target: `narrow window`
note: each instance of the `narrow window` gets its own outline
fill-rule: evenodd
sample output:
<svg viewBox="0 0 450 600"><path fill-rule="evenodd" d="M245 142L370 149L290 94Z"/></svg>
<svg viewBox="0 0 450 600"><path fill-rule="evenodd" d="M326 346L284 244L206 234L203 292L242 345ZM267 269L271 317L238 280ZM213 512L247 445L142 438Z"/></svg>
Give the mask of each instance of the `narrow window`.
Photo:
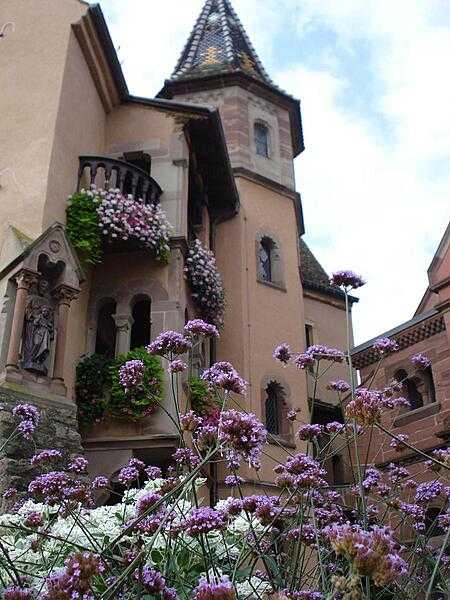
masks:
<svg viewBox="0 0 450 600"><path fill-rule="evenodd" d="M284 401L284 392L282 386L277 382L273 381L268 384L266 389L265 412L266 427L268 432L275 435L280 435L283 430L283 426L282 422Z"/></svg>
<svg viewBox="0 0 450 600"><path fill-rule="evenodd" d="M314 344L313 337L313 326L309 324L305 324L305 332L306 344L306 348L308 348Z"/></svg>
<svg viewBox="0 0 450 600"><path fill-rule="evenodd" d="M98 312L96 341L95 352L110 358L115 357L116 333L116 325L114 320L114 316L116 312L116 304L112 299L103 304Z"/></svg>
<svg viewBox="0 0 450 600"><path fill-rule="evenodd" d="M403 388L403 392L410 404L410 410L414 410L423 406L423 397L418 388L418 382L417 378L409 378L407 372L403 369L399 369L396 373L394 377L398 382L402 383Z"/></svg>
<svg viewBox="0 0 450 600"><path fill-rule="evenodd" d="M260 123L255 123L254 128L254 134L256 151L257 155L269 158L269 133L268 129L264 124Z"/></svg>
<svg viewBox="0 0 450 600"><path fill-rule="evenodd" d="M146 346L150 343L151 337L151 301L148 299L143 299L135 303L132 311L133 323L131 330L130 349L133 349Z"/></svg>
<svg viewBox="0 0 450 600"><path fill-rule="evenodd" d="M260 274L261 280L269 282L273 282L273 265L275 244L271 239L267 237L263 237L260 243L259 250Z"/></svg>

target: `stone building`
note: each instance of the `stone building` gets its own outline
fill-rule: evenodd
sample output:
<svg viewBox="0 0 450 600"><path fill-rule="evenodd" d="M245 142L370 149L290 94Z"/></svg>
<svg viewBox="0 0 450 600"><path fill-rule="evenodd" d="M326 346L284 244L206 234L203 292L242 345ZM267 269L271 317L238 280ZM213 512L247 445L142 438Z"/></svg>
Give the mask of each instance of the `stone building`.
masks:
<svg viewBox="0 0 450 600"><path fill-rule="evenodd" d="M281 454L280 445L297 446L292 432L283 418L289 408L301 408L304 418L308 414L306 374L283 368L272 359L273 347L282 340L301 351L308 340L345 346L345 317L341 292L329 286L328 278L300 237L304 234L301 199L295 188L293 161L304 149L299 101L278 88L266 73L229 0L207 0L172 76L165 83L157 98L141 98L130 95L100 7L78 0L3 0L0 7L0 21L15 24L0 41L0 123L0 284L1 296L0 345L1 399L4 404L3 422L9 423L8 406L25 398L47 409L46 445L72 439L71 452L81 447L91 459L92 470L112 476L131 455L164 466L178 438L168 415L162 410L138 423L108 420L83 429L79 438L75 418L75 374L80 358L96 351L115 356L152 340L164 329L181 330L186 320L199 314L183 274L188 246L195 238L214 251L226 292L227 307L221 340L204 349L200 361L203 367L216 360L229 360L251 385L244 406L269 424L275 458ZM123 190L162 206L172 226L168 265L156 261L150 252L128 245L107 250L101 265L80 264L65 231L67 197L92 183L105 187L121 186ZM263 463L260 482L249 481L249 485L271 485L272 467ZM17 466L12 455L1 471L17 478ZM222 483L220 473L215 485L219 494ZM321 391L325 411L327 404L326 390ZM39 326L39 345L33 336ZM167 412L173 410L167 397Z"/></svg>
<svg viewBox="0 0 450 600"><path fill-rule="evenodd" d="M354 364L360 371L363 385L372 382L373 389L382 389L395 380L401 382L402 388L399 395L409 399L410 409L402 409L401 413L394 416L385 415L383 425L395 435L407 435L409 443L428 454L440 449L448 447L450 438L450 224L446 230L428 270L429 285L413 317L408 321L354 348L352 355ZM392 462L408 466L420 481L435 476L424 468L424 458L405 446L400 452L390 448L390 438L374 430L368 462L382 468ZM386 356L381 363L372 346L376 338L389 337L398 343L399 351ZM420 353L425 355L431 360L431 366L418 369L411 361L412 357ZM362 456L366 456L364 447Z"/></svg>

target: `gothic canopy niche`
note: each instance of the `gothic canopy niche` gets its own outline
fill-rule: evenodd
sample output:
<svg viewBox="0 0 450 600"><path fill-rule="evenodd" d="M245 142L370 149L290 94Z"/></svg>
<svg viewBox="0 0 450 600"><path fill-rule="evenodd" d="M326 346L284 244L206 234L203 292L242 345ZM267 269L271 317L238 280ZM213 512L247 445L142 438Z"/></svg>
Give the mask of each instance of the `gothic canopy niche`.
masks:
<svg viewBox="0 0 450 600"><path fill-rule="evenodd" d="M66 234L64 226L56 222L0 272L0 298L1 302L0 323L0 361L1 381L19 383L34 392L40 392L44 395L66 396L63 373L68 319L71 302L76 299L80 291L80 285L84 278L82 268Z"/></svg>

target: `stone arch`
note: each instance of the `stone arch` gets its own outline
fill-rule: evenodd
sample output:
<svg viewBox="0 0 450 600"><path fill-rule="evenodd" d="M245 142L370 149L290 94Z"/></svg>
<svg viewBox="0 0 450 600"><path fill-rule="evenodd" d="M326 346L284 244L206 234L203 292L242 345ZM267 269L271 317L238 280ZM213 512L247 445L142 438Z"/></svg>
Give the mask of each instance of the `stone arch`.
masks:
<svg viewBox="0 0 450 600"><path fill-rule="evenodd" d="M256 241L256 254L257 276L258 281L284 289L285 288L284 265L282 247L277 236L270 231L266 230L257 232Z"/></svg>
<svg viewBox="0 0 450 600"><path fill-rule="evenodd" d="M292 434L292 428L290 423L287 418L287 414L291 407L290 396L291 398L291 391L288 385L283 378L278 376L267 376L262 380L261 387L261 408L262 420L270 434L283 438L287 441L290 441Z"/></svg>

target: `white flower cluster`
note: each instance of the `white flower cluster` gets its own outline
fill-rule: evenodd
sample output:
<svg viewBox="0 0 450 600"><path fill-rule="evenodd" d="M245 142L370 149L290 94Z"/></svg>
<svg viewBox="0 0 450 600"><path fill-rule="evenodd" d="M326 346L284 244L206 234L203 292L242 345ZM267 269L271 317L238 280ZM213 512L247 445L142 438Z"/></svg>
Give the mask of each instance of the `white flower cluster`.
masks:
<svg viewBox="0 0 450 600"><path fill-rule="evenodd" d="M185 271L191 288L194 300L200 311L203 318L210 323L220 327L223 323L223 316L225 305L225 298L223 284L221 276L217 268L215 257L212 251L205 248L199 240L195 240L189 250Z"/></svg>
<svg viewBox="0 0 450 600"><path fill-rule="evenodd" d="M97 211L99 218L99 222L103 235L112 241L117 240L125 241L134 240L144 247L154 251L158 259L166 259L169 251L169 243L170 225L167 220L166 215L159 205L149 204L144 204L142 200L135 200L131 195L125 196L118 189L106 190L92 189L90 194L98 205Z"/></svg>
<svg viewBox="0 0 450 600"><path fill-rule="evenodd" d="M117 554L137 550L145 552L147 566L161 571L168 560L176 560L180 570L180 580L189 580L191 572L202 561L202 543L207 543L210 560L210 564L220 565L229 560L237 560L253 547L249 534L265 530L259 519L243 510L229 516L226 528L222 532L215 530L205 534L203 539L189 534L183 525L196 508L192 491L192 484L198 491L205 483L205 479L197 478L194 483L190 482L182 493L164 501L162 511L153 517L156 526L147 530L129 527L139 514L139 504L147 495L158 494L166 479L148 480L142 489L127 489L117 505L92 508L74 507L69 511L30 500L24 503L16 513L0 515L0 533L3 547L19 572L26 572L29 586L38 590L46 577L62 568L67 558L80 551L109 555L109 544L126 531L115 548ZM238 592L237 600L251 600L270 587L265 581L253 575L250 581L235 581ZM7 562L0 560L0 580L5 586L13 584ZM215 510L224 510L229 500L220 500ZM39 515L39 526L30 524L30 517Z"/></svg>

